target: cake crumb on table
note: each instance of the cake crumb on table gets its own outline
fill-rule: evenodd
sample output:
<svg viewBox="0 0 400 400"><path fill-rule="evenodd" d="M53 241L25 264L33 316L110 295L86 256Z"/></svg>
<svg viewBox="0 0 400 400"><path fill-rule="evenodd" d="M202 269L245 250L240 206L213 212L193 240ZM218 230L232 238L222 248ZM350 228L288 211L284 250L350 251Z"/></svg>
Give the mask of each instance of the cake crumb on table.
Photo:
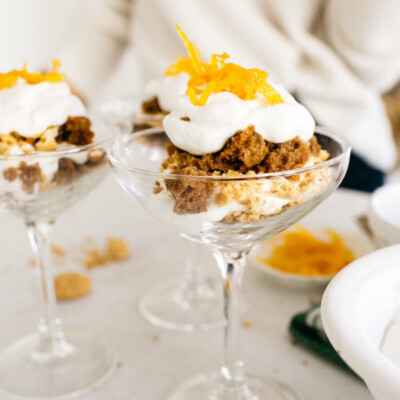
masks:
<svg viewBox="0 0 400 400"><path fill-rule="evenodd" d="M86 256L84 260L84 264L86 268L90 269L99 266L104 265L109 263L110 259L107 253L101 250L96 248L93 248L88 250Z"/></svg>
<svg viewBox="0 0 400 400"><path fill-rule="evenodd" d="M85 267L89 269L94 267L106 265L112 261L122 261L126 259L130 256L131 251L129 246L127 242L120 238L114 237L109 237L107 240L107 244L105 249L94 247L84 250L85 254L84 263Z"/></svg>
<svg viewBox="0 0 400 400"><path fill-rule="evenodd" d="M57 245L53 244L52 243L51 249L52 253L58 256L62 257L66 256L66 250Z"/></svg>
<svg viewBox="0 0 400 400"><path fill-rule="evenodd" d="M81 297L89 293L91 289L91 282L90 278L84 275L77 272L67 272L56 276L54 280L55 290L57 300L69 300Z"/></svg>
<svg viewBox="0 0 400 400"><path fill-rule="evenodd" d="M113 237L109 237L108 240L108 248L107 250L111 260L120 261L125 259L129 257L130 253L130 249L128 244L123 240L119 238Z"/></svg>
<svg viewBox="0 0 400 400"><path fill-rule="evenodd" d="M247 319L243 319L242 321L242 325L244 328L248 328L252 326L253 324L253 322L251 320Z"/></svg>

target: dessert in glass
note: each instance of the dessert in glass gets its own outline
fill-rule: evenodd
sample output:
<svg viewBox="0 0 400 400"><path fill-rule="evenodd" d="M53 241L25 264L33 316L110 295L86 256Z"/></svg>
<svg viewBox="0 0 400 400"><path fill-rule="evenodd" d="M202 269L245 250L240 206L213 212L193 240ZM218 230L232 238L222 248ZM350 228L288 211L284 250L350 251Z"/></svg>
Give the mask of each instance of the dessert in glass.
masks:
<svg viewBox="0 0 400 400"><path fill-rule="evenodd" d="M224 323L222 308L222 299L218 290L219 284L218 280L208 274L205 267L194 254L201 254L201 247L192 241L184 241L185 261L184 272L182 276L157 285L139 299L139 312L152 324L169 329L190 332L197 330L207 331L213 329L222 327ZM153 127L161 127L163 118L175 107L175 102L180 96L185 94L189 75L184 69L177 69L175 62L167 69L164 77L149 81L145 89L145 94L138 96L110 101L102 105L101 110L116 120L128 120L132 125L132 131L136 132ZM177 62L185 64L187 69L191 67L191 59L180 57Z"/></svg>
<svg viewBox="0 0 400 400"><path fill-rule="evenodd" d="M137 200L149 213L185 237L206 244L213 252L221 274L226 324L224 334L224 355L222 367L218 373L200 375L181 385L168 399L173 400L292 400L298 398L294 391L284 384L271 379L246 376L239 351L240 311L242 278L248 253L253 245L285 229L307 214L334 191L344 176L349 161L350 147L344 139L323 129L316 128L311 115L283 87L270 83L267 72L256 69L247 69L227 61L228 54L212 56L209 63L203 61L184 33L179 31L185 41L192 63L186 94L179 98L174 109L163 121L165 134L160 141L161 129L149 129L132 136L119 137L109 151L109 158L117 178L129 195Z"/></svg>
<svg viewBox="0 0 400 400"><path fill-rule="evenodd" d="M116 367L117 355L114 345L96 334L80 331L64 332L61 321L57 313L53 279L50 269L50 237L53 224L58 215L81 199L105 177L108 171L106 151L119 127L99 115L90 119L86 115L86 110L80 99L72 94L62 75L57 72L57 64L55 60L52 72L47 74L31 73L25 68L0 75L0 212L19 216L25 220L35 259L41 298L41 311L37 332L16 342L0 352L0 390L18 398L65 398L90 390L108 376Z"/></svg>

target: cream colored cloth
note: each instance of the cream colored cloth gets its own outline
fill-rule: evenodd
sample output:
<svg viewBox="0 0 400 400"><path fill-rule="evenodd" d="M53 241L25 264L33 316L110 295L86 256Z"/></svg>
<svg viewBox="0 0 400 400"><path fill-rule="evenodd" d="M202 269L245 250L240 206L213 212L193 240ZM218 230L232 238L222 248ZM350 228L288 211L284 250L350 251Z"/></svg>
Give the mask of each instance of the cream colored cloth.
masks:
<svg viewBox="0 0 400 400"><path fill-rule="evenodd" d="M83 23L78 26L74 36L60 56L64 68L72 81L91 100L98 100L103 87L108 85L108 96L133 94L139 92L149 79L160 77L168 65L185 49L174 27L174 22L178 23L200 50L205 59L213 53L229 52L233 61L246 66L266 69L274 80L282 83L312 112L318 123L348 138L357 154L374 166L387 171L393 167L397 157L389 122L381 98L381 93L394 87L400 79L400 0L144 0L91 0L89 6L82 14Z"/></svg>

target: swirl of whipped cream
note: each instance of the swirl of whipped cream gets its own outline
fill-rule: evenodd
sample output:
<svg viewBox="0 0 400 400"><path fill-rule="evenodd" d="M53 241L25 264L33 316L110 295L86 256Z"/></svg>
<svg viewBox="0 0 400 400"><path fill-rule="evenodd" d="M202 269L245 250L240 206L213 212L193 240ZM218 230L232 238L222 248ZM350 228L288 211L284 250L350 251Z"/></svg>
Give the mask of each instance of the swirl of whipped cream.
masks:
<svg viewBox="0 0 400 400"><path fill-rule="evenodd" d="M308 141L314 135L315 122L308 110L300 104L282 87L278 85L273 85L285 102L270 106L266 99L260 96L253 100L243 100L234 94L227 92L213 93L209 98L204 106L194 106L187 95L178 95L171 113L164 118L163 125L166 133L175 146L194 155L199 155L217 152L221 150L229 139L239 130L243 130L250 125L254 125L256 132L269 142L280 143L293 139L297 136L304 141Z"/></svg>
<svg viewBox="0 0 400 400"><path fill-rule="evenodd" d="M64 82L44 82L37 84L27 84L24 80L20 79L16 85L10 88L0 90L0 134L8 134L13 131L25 137L38 136L44 132L50 126L56 126L64 124L69 116L82 116L86 115L85 107L80 99L71 93L69 86Z"/></svg>
<svg viewBox="0 0 400 400"><path fill-rule="evenodd" d="M156 96L161 107L163 111L169 111L174 110L176 106L176 102L179 96L184 95L187 89L187 84L189 79L189 75L184 72L174 76L166 76L161 79L155 79L149 82L146 87L145 91L147 96Z"/></svg>

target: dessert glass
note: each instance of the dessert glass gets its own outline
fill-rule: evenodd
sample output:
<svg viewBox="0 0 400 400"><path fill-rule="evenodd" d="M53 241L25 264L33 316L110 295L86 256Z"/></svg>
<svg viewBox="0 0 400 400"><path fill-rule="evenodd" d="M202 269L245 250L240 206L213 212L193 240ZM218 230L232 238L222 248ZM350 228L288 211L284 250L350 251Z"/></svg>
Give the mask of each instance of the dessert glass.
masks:
<svg viewBox="0 0 400 400"><path fill-rule="evenodd" d="M52 227L59 214L76 203L102 181L109 169L106 153L107 149L117 133L127 133L123 126L112 123L100 115L92 117L92 129L95 133L95 143L60 150L19 155L0 155L0 213L14 214L24 219L35 258L38 280L41 296L41 311L37 332L14 343L0 352L0 390L16 398L52 399L66 398L90 390L113 372L116 366L118 357L114 345L97 334L80 331L64 331L57 310L53 278L50 268L51 261L50 242Z"/></svg>
<svg viewBox="0 0 400 400"><path fill-rule="evenodd" d="M332 193L342 180L348 166L350 147L345 140L322 129L317 129L316 135L321 147L330 153L330 158L326 161L309 167L272 173L235 176L200 176L159 173L160 165L167 155L165 148L166 137L158 129L149 129L132 136L119 137L109 151L109 158L118 181L130 196L134 198L153 216L185 237L208 245L215 256L222 278L222 288L224 296L224 314L226 321L224 336L224 353L223 364L219 373L198 376L182 385L167 399L174 400L290 400L298 398L294 392L284 384L270 379L250 377L245 375L244 366L239 354L240 311L242 278L246 262L246 257L253 245L285 229L304 216ZM153 189L162 182L181 182L199 187L199 185L214 185L211 187L237 187L241 185L254 187L283 179L298 182L315 180L315 184L303 192L300 198L294 198L278 213L246 222L225 222L213 220L207 211L194 214L178 215L173 211L174 203L171 198L161 196Z"/></svg>
<svg viewBox="0 0 400 400"><path fill-rule="evenodd" d="M138 308L143 317L154 325L169 329L189 332L197 330L207 331L213 329L222 327L224 323L222 309L222 300L218 289L219 282L207 274L203 264L195 260L194 253L199 251L198 245L192 241L185 241L185 262L184 273L182 277L165 282L156 286L140 298ZM133 132L153 127L162 127L162 120L165 115L160 113L156 114L146 114L140 111L144 95L109 101L101 106L101 111L118 121L119 119L131 121L133 128Z"/></svg>

